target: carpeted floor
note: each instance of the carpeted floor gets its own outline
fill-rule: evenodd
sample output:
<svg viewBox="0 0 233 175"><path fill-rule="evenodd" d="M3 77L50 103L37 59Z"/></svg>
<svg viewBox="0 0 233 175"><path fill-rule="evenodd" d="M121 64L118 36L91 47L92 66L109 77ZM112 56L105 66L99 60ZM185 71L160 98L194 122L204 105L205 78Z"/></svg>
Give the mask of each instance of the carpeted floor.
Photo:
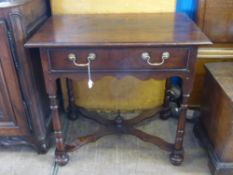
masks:
<svg viewBox="0 0 233 175"><path fill-rule="evenodd" d="M45 155L37 155L34 150L28 147L18 147L0 148L0 164L2 165L0 169L0 175L110 175L172 175L210 175L210 174L207 164L207 156L204 150L200 146L192 131L193 125L188 123L186 130L186 134L184 143L185 153L185 161L181 166L177 167L170 164L168 157L168 153L149 143L144 142L132 136L124 135L113 135L104 137L94 143L89 144L82 147L77 151L70 154L70 162L64 167L59 167L53 164L53 160L54 148L51 148L49 152ZM176 128L176 119L171 119L164 121L156 119L139 127L139 128L149 133L159 135L168 141L173 142ZM91 121L80 117L76 122L68 122L67 135L67 141L76 136L92 132L98 128L98 125ZM136 114L126 114L126 118L132 117ZM109 114L110 118L115 116Z"/></svg>

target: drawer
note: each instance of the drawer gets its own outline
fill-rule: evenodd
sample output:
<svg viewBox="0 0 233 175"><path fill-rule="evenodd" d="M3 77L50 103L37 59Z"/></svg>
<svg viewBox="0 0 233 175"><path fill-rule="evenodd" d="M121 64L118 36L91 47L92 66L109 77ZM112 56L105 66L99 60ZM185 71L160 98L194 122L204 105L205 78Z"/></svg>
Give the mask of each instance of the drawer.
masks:
<svg viewBox="0 0 233 175"><path fill-rule="evenodd" d="M74 62L69 59L69 54L73 54L75 57L75 62L79 64L84 64L88 62L87 60L89 53L95 53L95 59L91 61L91 69L96 71L101 70L123 70L121 71L132 69L132 70L143 69L181 69L186 68L189 55L189 48L179 48L181 47L173 48L167 47L161 48L155 48L149 47L143 48L138 48L69 48L58 48L49 50L49 58L50 70L69 70L76 71L87 70L87 67L75 66ZM167 55L170 58L166 58Z"/></svg>

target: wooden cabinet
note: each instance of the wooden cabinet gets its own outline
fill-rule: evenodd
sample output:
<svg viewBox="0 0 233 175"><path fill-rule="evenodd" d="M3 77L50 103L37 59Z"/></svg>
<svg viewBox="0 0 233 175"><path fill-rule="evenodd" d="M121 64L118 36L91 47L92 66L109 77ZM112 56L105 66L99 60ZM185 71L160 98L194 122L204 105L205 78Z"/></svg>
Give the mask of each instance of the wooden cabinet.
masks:
<svg viewBox="0 0 233 175"><path fill-rule="evenodd" d="M210 63L206 64L207 73L206 73L204 86L205 86L202 104L201 109L202 113L201 118L201 124L199 128L199 135L206 148L209 155L209 166L211 171L213 175L228 175L233 174L233 136L233 127L232 123L233 115L233 95L232 91L233 81L233 62L227 62L225 63Z"/></svg>
<svg viewBox="0 0 233 175"><path fill-rule="evenodd" d="M0 53L0 90L1 88L0 95L0 127L1 125L0 134L3 135L19 135L26 134L28 129L26 121L26 113L25 113L23 104L22 97L20 90L20 86L16 75L16 71L14 65L13 59L11 55L11 52L7 36L7 30L6 25L4 22L0 22L0 34L1 38Z"/></svg>
<svg viewBox="0 0 233 175"><path fill-rule="evenodd" d="M208 151L210 169L214 175L229 175L233 173L232 143L230 143L232 139L232 99L229 101L229 95L226 94L230 92L223 89L227 82L230 86L230 81L226 80L225 84L221 82L228 77L230 79L229 73L232 68L228 67L229 63L226 64L222 63L215 64L210 62L233 62L233 17L232 13L233 5L233 0L198 0L199 4L197 14L197 22L198 24L209 38L214 42L214 45L200 48L198 53L198 57L196 65L196 72L194 84L194 89L191 97L192 104L201 104L202 113L199 126L200 133L200 137ZM225 75L221 77L221 81L217 80L220 74ZM207 69L204 69L204 64L207 63Z"/></svg>
<svg viewBox="0 0 233 175"><path fill-rule="evenodd" d="M205 73L204 64L211 62L220 62L233 61L233 17L232 13L233 5L233 0L198 0L197 19L197 23L198 25L210 39L214 44L211 46L207 46L199 48L198 53L198 58L196 64L196 71L195 75L194 86L191 96L189 104L192 106L200 106L202 100L202 96L204 81L204 77Z"/></svg>
<svg viewBox="0 0 233 175"><path fill-rule="evenodd" d="M33 34L38 27L48 18L48 6L46 1L42 0L26 0L22 1L17 0L13 1L0 1L0 145L28 144L38 149L38 152L46 151L48 146L47 139L49 124L49 109L46 107L47 101L40 65L38 52L36 50L30 53L25 50L23 44L29 36ZM35 59L28 59L31 57Z"/></svg>
<svg viewBox="0 0 233 175"><path fill-rule="evenodd" d="M232 28L233 24L233 18L232 13L233 1L231 0L199 0L199 6L197 18L198 18L198 23L199 25L207 35L211 38L213 42L218 43L232 43L233 41L233 32Z"/></svg>

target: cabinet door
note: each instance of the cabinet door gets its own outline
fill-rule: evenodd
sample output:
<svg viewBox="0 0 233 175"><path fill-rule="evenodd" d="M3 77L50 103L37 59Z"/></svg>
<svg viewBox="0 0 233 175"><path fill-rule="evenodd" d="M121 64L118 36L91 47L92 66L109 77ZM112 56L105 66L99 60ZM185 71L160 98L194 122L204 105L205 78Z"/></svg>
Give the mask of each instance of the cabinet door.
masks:
<svg viewBox="0 0 233 175"><path fill-rule="evenodd" d="M17 76L13 60L11 53L9 44L6 24L4 21L0 21L0 136L15 136L26 135L28 128L26 115L21 94Z"/></svg>

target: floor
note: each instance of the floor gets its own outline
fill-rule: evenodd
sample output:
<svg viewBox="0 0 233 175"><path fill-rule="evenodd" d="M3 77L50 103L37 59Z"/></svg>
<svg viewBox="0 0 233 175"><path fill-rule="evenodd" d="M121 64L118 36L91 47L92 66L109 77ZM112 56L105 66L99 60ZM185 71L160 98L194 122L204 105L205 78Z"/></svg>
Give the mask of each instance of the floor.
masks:
<svg viewBox="0 0 233 175"><path fill-rule="evenodd" d="M102 138L96 142L82 147L77 151L70 154L70 163L64 167L58 167L53 162L54 148L51 148L46 155L37 155L37 153L29 147L12 147L8 148L2 147L0 149L0 162L1 166L0 171L0 175L110 175L161 175L210 175L210 174L207 164L207 156L205 152L201 147L198 141L193 134L192 130L193 125L188 122L184 144L185 150L185 161L181 166L177 167L170 164L168 157L168 153L149 143L146 143L132 136L124 135L117 135L107 136ZM161 136L168 141L173 142L176 128L176 119L170 119L166 121L156 119L138 127L139 128L149 133ZM71 137L88 133L89 133L98 128L98 125L91 121L81 117L75 122L67 122L67 127L66 132L68 133L66 139L67 142L73 138ZM125 114L124 117L129 118L134 117L135 113L130 114ZM115 115L105 115L110 118Z"/></svg>

